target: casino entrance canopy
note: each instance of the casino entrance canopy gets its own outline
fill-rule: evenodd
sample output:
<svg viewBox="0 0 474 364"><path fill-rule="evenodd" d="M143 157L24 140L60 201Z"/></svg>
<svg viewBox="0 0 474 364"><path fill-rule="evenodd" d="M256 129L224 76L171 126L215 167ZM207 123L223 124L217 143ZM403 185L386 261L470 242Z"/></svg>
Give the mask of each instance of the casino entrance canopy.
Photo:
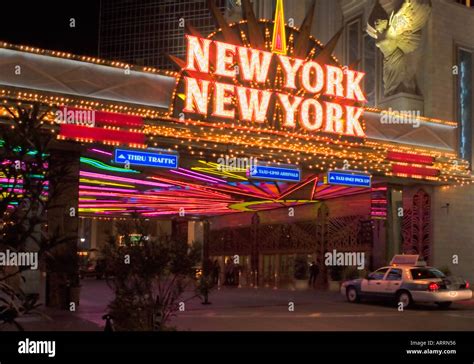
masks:
<svg viewBox="0 0 474 364"><path fill-rule="evenodd" d="M258 210L312 203L333 197L362 192L364 188L330 185L325 183L324 176L327 171L348 168L372 175L372 189L391 181L398 184L428 183L433 184L467 183L471 181L468 163L457 156L457 122L418 116L415 123L385 123L382 115L391 116L390 112L364 106L359 98L341 100L338 94L338 73L346 71L331 54L341 33L336 34L325 46L310 36L305 26L302 31L288 26L284 27L291 52L276 49L272 37L273 21L249 19L235 24L219 24L222 28L207 39L224 44L221 51L223 65L211 64L220 61L201 58L204 49L195 50L196 64L210 62L211 69L221 71L221 76L190 68L185 61L173 57L179 71L173 72L5 43L0 43L0 95L2 102L1 123L9 123L9 115L4 108L19 104L39 103L48 112L45 127L56 133L59 142L69 140L81 142L80 211L83 215L121 216L135 212L148 217L175 214L183 207L189 214L208 215ZM288 57L290 66L295 66L300 58L313 59L313 63L306 67L309 77L323 65L328 69L337 69L331 79L324 79L331 86L319 95L318 79L312 78L301 92L287 87L288 101L294 103L301 97L298 116L290 119L286 105L275 101L288 83L288 76L271 60L268 77L259 82L251 77L245 80L245 64L238 64L244 74L241 78L222 80L222 74L230 71L231 62L225 56L249 48L247 70L256 74L265 57L263 48L275 57ZM219 167L218 158L253 158L275 165L296 165L302 170L300 182L265 181L250 179L243 170L226 170ZM131 165L128 169L112 160L115 147L138 149L153 148L179 154L179 165L177 169L156 168ZM346 132L349 116L340 114L338 110L354 110L358 108L362 109L359 119L352 122L362 127L359 132ZM232 117L226 117L239 86L242 91L240 103ZM209 83L209 95L204 95L204 88L189 90L186 82L192 78L197 86ZM208 114L200 113L204 96L211 98ZM258 117L265 93L269 93L268 108ZM186 29L192 37L201 38L193 29ZM326 107L319 116L317 103ZM78 115L86 115L86 120L79 120Z"/></svg>

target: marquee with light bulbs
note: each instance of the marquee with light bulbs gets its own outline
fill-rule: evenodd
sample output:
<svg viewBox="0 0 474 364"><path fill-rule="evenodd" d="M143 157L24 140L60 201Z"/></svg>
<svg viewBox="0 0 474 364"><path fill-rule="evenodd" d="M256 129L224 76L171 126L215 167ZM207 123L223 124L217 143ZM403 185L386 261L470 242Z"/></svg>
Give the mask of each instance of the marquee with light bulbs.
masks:
<svg viewBox="0 0 474 364"><path fill-rule="evenodd" d="M363 107L351 105L356 102L362 102L366 100L361 88L361 83L364 73L328 65L323 65L311 60L307 61L265 51L210 40L188 35L186 65L182 71L195 77L184 76L184 113L194 115L210 116L214 118L236 120L263 125L267 124L269 119L273 119L274 114L268 111L278 109L283 111L283 128L295 129L298 121L300 129L310 132L321 131L359 137L365 136L360 120L364 110ZM269 80L279 69L283 76L283 84L279 87ZM319 101L320 97L332 101ZM255 87L246 87L241 84L253 85ZM218 82L217 79L223 79L227 82ZM348 100L351 104L341 105ZM274 84L271 92L268 86ZM212 103L212 112L208 112Z"/></svg>

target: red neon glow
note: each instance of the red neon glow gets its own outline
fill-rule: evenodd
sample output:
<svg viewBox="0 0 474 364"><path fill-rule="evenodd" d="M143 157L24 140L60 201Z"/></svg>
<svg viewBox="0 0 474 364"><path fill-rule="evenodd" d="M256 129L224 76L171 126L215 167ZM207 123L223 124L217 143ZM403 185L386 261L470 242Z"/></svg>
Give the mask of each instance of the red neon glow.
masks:
<svg viewBox="0 0 474 364"><path fill-rule="evenodd" d="M73 107L66 106L62 106L58 108L62 113L62 115L66 115L70 113L73 115L81 115L81 112L93 112L94 121L96 126L104 125L108 125L122 127L143 127L143 118L139 116L116 113L107 112L89 109L85 109Z"/></svg>
<svg viewBox="0 0 474 364"><path fill-rule="evenodd" d="M423 176L428 176L432 177L434 176L438 176L440 172L438 169L424 167L420 167L408 166L395 164L393 165L392 166L392 172L396 174L416 175Z"/></svg>
<svg viewBox="0 0 474 364"><path fill-rule="evenodd" d="M145 135L142 133L136 133L119 130L115 130L74 125L75 124L61 124L59 136L72 139L85 139L104 142L117 142L123 144L138 144L145 145Z"/></svg>
<svg viewBox="0 0 474 364"><path fill-rule="evenodd" d="M278 199L282 199L283 197L287 196L291 193L295 191L316 180L317 182L318 176L316 175L314 175L307 178L303 181L288 189L283 193L278 196Z"/></svg>
<svg viewBox="0 0 474 364"><path fill-rule="evenodd" d="M428 289L430 291L438 291L439 289L439 285L437 283L433 282L429 284Z"/></svg>
<svg viewBox="0 0 474 364"><path fill-rule="evenodd" d="M387 154L387 159L389 160L403 162L411 163L424 164L432 165L434 161L434 158L430 156L424 155L412 154L399 152L389 151Z"/></svg>

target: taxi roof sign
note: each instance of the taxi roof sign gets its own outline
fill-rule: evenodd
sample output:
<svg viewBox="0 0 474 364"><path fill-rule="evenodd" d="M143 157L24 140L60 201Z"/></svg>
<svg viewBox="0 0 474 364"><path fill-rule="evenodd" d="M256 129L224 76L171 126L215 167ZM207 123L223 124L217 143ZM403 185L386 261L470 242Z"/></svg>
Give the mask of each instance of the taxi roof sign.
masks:
<svg viewBox="0 0 474 364"><path fill-rule="evenodd" d="M426 264L421 257L421 260L419 255L395 255L392 259L390 263L390 265L403 265L418 266L422 266L426 265Z"/></svg>

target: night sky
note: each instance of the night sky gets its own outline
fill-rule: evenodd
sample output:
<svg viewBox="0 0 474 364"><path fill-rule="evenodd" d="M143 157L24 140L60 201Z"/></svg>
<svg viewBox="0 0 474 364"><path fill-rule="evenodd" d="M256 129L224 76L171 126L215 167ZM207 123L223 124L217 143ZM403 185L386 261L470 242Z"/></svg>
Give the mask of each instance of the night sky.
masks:
<svg viewBox="0 0 474 364"><path fill-rule="evenodd" d="M97 56L99 28L99 20L100 0L65 0L61 2L44 0L40 1L15 1L3 0L1 8L0 29L0 41L5 41L10 43L34 46L41 48L65 51L76 54ZM75 29L69 26L71 17L75 19Z"/></svg>

